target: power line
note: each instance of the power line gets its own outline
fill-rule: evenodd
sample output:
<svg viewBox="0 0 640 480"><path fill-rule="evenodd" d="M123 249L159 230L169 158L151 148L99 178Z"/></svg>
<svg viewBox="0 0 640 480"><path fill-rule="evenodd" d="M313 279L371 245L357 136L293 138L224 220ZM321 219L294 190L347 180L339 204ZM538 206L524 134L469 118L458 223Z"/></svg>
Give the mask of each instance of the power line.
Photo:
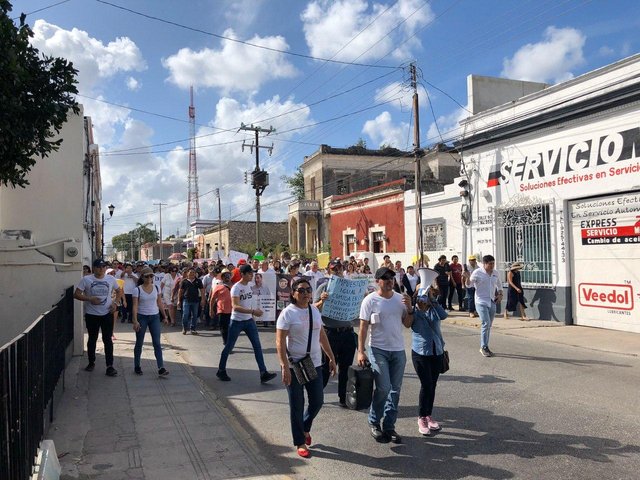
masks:
<svg viewBox="0 0 640 480"><path fill-rule="evenodd" d="M214 37L220 39L229 41L261 49L293 56L307 59L352 66L375 68L393 69L397 69L400 67L385 65L376 65L328 59L274 48L228 37L218 34L182 24L169 20L147 14L118 5L112 3L105 0L94 0L100 3L152 20L160 22L184 29Z"/></svg>
<svg viewBox="0 0 640 480"><path fill-rule="evenodd" d="M72 0L63 0L58 2L27 13L24 13L25 17L52 8L68 2ZM20 19L20 16L12 18L13 21Z"/></svg>

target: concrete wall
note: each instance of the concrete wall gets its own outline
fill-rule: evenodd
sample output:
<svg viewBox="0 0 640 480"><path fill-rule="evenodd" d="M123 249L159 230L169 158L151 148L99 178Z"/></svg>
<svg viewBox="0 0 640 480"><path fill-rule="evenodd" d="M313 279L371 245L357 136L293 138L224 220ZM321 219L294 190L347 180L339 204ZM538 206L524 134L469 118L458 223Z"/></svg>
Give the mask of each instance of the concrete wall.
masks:
<svg viewBox="0 0 640 480"><path fill-rule="evenodd" d="M63 295L65 289L77 283L82 276L82 264L91 264L91 249L90 238L84 224L86 212L88 176L83 173L87 145L82 114L72 115L59 134L64 140L59 151L44 159L38 159L28 177L30 185L25 188L0 187L0 251L0 318L2 325L0 332L0 346L20 333L42 313L49 310ZM76 240L80 247L80 253L69 266L56 266L55 263L64 263L63 241ZM83 331L80 302L76 302L75 314L76 320L74 354L82 354L82 335ZM31 240L14 240L9 230L25 230L31 232ZM43 245L48 243L52 245L30 250L18 250L19 245Z"/></svg>
<svg viewBox="0 0 640 480"><path fill-rule="evenodd" d="M516 100L529 94L544 90L548 85L543 83L531 82L492 77L473 75L467 76L468 102L471 111L475 114L492 108Z"/></svg>
<svg viewBox="0 0 640 480"><path fill-rule="evenodd" d="M217 226L204 235L204 244L210 244L212 253L215 249L215 244L219 242L220 234L222 238L222 243L226 253L230 250L236 250L238 246L250 243L255 243L256 233L256 227L255 222L233 222L224 223L219 235ZM288 243L288 239L287 222L261 222L261 241L267 243Z"/></svg>

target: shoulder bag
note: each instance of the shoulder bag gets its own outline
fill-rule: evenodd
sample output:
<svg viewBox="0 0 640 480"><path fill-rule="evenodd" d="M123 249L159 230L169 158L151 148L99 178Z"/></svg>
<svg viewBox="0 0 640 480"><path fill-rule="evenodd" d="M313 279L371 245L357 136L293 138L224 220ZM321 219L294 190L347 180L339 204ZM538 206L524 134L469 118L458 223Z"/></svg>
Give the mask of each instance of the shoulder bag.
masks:
<svg viewBox="0 0 640 480"><path fill-rule="evenodd" d="M309 317L309 331L306 355L301 359L297 361L294 361L287 348L287 353L291 368L293 371L299 384L303 385L317 378L318 374L316 368L310 355L312 337L313 323L313 316L310 304L308 307Z"/></svg>
<svg viewBox="0 0 640 480"><path fill-rule="evenodd" d="M440 371L441 374L446 373L450 367L450 362L448 350L444 350L442 357L442 363ZM429 319L426 320L433 333L437 335L437 333L433 327L432 327ZM438 319L442 320L438 310L434 308L433 313L438 317ZM445 319L448 314L442 309L445 314ZM432 310L434 307L432 305Z"/></svg>

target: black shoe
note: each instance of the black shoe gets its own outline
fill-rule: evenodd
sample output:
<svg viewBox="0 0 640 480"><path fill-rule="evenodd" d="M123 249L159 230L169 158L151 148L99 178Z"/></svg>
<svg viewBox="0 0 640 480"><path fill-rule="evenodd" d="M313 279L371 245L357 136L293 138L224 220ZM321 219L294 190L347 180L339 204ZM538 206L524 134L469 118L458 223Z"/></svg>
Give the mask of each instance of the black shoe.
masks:
<svg viewBox="0 0 640 480"><path fill-rule="evenodd" d="M141 367L135 367L134 370L137 375L143 375L143 371L142 371Z"/></svg>
<svg viewBox="0 0 640 480"><path fill-rule="evenodd" d="M385 443L389 442L389 438L380 428L380 426L376 425L370 425L371 436L378 442L381 443Z"/></svg>
<svg viewBox="0 0 640 480"><path fill-rule="evenodd" d="M91 362L83 369L88 372L92 372L93 371L95 367L95 363Z"/></svg>
<svg viewBox="0 0 640 480"><path fill-rule="evenodd" d="M198 332L196 330L192 329L190 331L191 335L198 335Z"/></svg>
<svg viewBox="0 0 640 480"><path fill-rule="evenodd" d="M263 384L277 377L277 374L275 373L271 373L267 371L266 371L261 374L260 379L261 383L263 383Z"/></svg>
<svg viewBox="0 0 640 480"><path fill-rule="evenodd" d="M118 375L118 373L116 369L114 367L110 366L106 368L106 375L112 377L114 377Z"/></svg>
<svg viewBox="0 0 640 480"><path fill-rule="evenodd" d="M400 435L394 430L386 430L382 433L387 436L389 440L393 443L399 444L402 443L402 439Z"/></svg>
<svg viewBox="0 0 640 480"><path fill-rule="evenodd" d="M480 349L480 353L485 357L493 357L494 355L492 351L486 346L485 346Z"/></svg>
<svg viewBox="0 0 640 480"><path fill-rule="evenodd" d="M170 372L163 367L158 370L158 375L161 376L167 376L169 373Z"/></svg>
<svg viewBox="0 0 640 480"><path fill-rule="evenodd" d="M347 405L345 400L339 400L339 406L346 409L348 408L348 405Z"/></svg>
<svg viewBox="0 0 640 480"><path fill-rule="evenodd" d="M183 328L182 333L184 335L186 335L187 331L185 328Z"/></svg>
<svg viewBox="0 0 640 480"><path fill-rule="evenodd" d="M220 381L231 381L231 379L227 374L225 370L218 370L218 373L217 371L216 375Z"/></svg>

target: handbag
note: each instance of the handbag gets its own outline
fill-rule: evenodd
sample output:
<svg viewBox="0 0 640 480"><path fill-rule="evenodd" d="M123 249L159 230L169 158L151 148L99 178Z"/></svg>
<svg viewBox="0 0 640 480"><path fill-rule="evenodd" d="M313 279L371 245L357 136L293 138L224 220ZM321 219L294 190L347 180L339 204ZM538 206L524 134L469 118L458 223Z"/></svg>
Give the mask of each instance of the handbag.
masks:
<svg viewBox="0 0 640 480"><path fill-rule="evenodd" d="M290 364L293 371L299 384L303 385L317 378L318 374L316 368L310 355L313 324L313 317L310 304L308 307L309 315L309 331L306 355L301 359L297 361L294 361L287 348L287 353Z"/></svg>
<svg viewBox="0 0 640 480"><path fill-rule="evenodd" d="M449 370L450 366L450 360L448 351L444 349L442 357L442 362L440 372L441 374L445 373ZM432 312L441 320L449 315L444 310L441 306L437 305L441 309L436 309ZM437 334L435 330L431 325L428 319L427 323L436 336ZM442 313L444 313L444 317L441 315L439 310L442 310ZM433 309L436 306L432 306Z"/></svg>

